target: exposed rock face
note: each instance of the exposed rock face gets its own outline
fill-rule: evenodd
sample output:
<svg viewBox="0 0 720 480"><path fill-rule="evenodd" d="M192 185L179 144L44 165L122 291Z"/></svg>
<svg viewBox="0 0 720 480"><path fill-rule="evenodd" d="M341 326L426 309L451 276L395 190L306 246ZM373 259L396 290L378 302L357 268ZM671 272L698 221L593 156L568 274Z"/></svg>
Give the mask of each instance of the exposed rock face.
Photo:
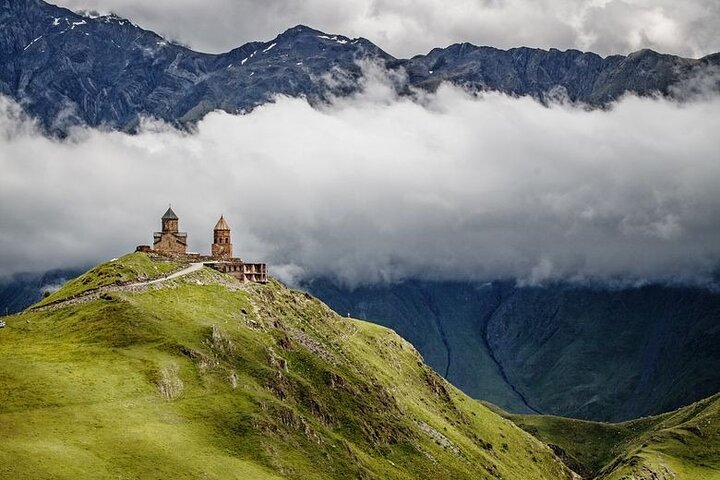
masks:
<svg viewBox="0 0 720 480"><path fill-rule="evenodd" d="M541 99L559 94L600 107L627 92L672 94L672 88L705 68L720 66L720 55L714 54L699 60L686 59L645 50L626 56L601 57L593 53L517 48L506 51L460 43L406 60L394 58L366 39L330 35L301 25L290 29L269 42L251 42L226 53L214 55L196 52L171 42L124 19L113 16L89 18L38 0L0 0L0 92L17 100L48 129L59 134L75 123L133 131L142 116L159 118L177 125L189 125L214 109L236 113L250 110L279 94L306 98L311 102L321 102L333 95L346 95L359 90L362 73L358 60L370 60L407 75L408 82L398 81L397 88L401 94L411 94L411 87L432 90L445 80L472 90L497 90L515 95L531 95Z"/></svg>
<svg viewBox="0 0 720 480"><path fill-rule="evenodd" d="M377 322L394 329L417 347L431 366L470 395L518 412L539 411L543 413L602 420L623 420L670 410L711 395L720 389L720 294L697 288L676 288L660 286L615 290L556 285L543 288L520 288L500 282L480 286L464 283L435 283L409 282L384 288L339 289L326 282L315 282L309 289L337 311Z"/></svg>

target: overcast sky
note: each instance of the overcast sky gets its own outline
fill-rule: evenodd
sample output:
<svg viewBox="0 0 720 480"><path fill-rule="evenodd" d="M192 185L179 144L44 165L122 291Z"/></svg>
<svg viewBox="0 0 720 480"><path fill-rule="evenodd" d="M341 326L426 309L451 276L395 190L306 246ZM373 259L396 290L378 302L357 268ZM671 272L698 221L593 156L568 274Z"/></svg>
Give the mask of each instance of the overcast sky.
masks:
<svg viewBox="0 0 720 480"><path fill-rule="evenodd" d="M63 0L54 2L76 10L85 9L117 13L144 27L183 42L201 51L222 52L252 40L269 40L292 25L303 24L332 33L366 37L395 56L406 57L427 52L434 47L443 47L458 41L504 48L523 46L549 48L590 50L602 55L625 53L643 48L650 48L666 53L697 57L720 51L720 1L716 0L350 0L151 0Z"/></svg>
<svg viewBox="0 0 720 480"><path fill-rule="evenodd" d="M212 227L223 212L232 227L236 254L249 261L268 261L272 274L287 281L331 275L351 284L415 278L484 280L510 276L531 284L550 279L661 280L703 281L720 265L720 163L717 134L720 130L720 98L715 96L682 104L664 100L627 97L605 112L562 104L545 107L529 98L512 98L493 93L476 98L448 85L418 102L396 97L382 71L367 66L364 92L316 110L301 99L281 98L246 115L211 113L200 123L198 133L183 134L159 124L146 124L138 136L80 129L66 141L51 140L38 133L31 122L19 119L18 107L8 100L0 101L0 273L89 264L132 251L137 244L149 244L170 201L194 251L209 252Z"/></svg>

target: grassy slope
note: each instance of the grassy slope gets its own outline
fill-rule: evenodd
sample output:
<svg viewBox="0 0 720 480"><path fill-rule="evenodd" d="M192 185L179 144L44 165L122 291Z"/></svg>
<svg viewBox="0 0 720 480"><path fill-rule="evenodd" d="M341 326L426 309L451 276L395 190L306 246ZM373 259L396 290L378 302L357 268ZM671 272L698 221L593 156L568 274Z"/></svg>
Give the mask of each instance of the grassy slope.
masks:
<svg viewBox="0 0 720 480"><path fill-rule="evenodd" d="M422 282L411 280L388 286L348 288L338 287L327 281L317 281L308 286L311 292L342 314L346 313L388 326L410 341L423 355L427 362L450 381L474 398L487 400L515 413L531 413L523 409L510 385L523 394L531 406L545 413L604 421L623 421L673 410L720 392L720 294L701 288L661 286L619 289L558 283L541 287L519 287L512 282L484 284L456 282ZM501 372L492 357L503 367Z"/></svg>
<svg viewBox="0 0 720 480"><path fill-rule="evenodd" d="M522 428L547 443L560 447L562 451L554 447L576 471L586 478L600 478L610 480L631 479L676 479L711 480L720 479L720 394L670 413L616 424L585 421L549 416L505 415Z"/></svg>
<svg viewBox="0 0 720 480"><path fill-rule="evenodd" d="M38 302L38 306L46 305L61 300L98 288L135 281L142 281L162 276L182 268L185 264L172 261L152 261L148 255L141 253L131 253L119 259L101 264L82 275L70 281L61 289Z"/></svg>
<svg viewBox="0 0 720 480"><path fill-rule="evenodd" d="M431 282L409 281L390 286L353 288L351 292L326 280L320 280L308 285L309 290L342 314L351 311L352 315L390 327L411 342L422 354L426 362L453 384L472 397L490 401L516 413L532 412L507 382L488 349L483 332L486 317L496 308L500 292L490 286L478 287L477 283L457 282Z"/></svg>
<svg viewBox="0 0 720 480"><path fill-rule="evenodd" d="M0 478L228 478L377 479L444 478L569 479L570 473L544 444L452 387L426 366L412 346L388 329L338 316L317 300L277 284L241 286L228 276L207 269L141 293L114 293L111 298L44 312L30 312L7 318L8 327L0 335Z"/></svg>

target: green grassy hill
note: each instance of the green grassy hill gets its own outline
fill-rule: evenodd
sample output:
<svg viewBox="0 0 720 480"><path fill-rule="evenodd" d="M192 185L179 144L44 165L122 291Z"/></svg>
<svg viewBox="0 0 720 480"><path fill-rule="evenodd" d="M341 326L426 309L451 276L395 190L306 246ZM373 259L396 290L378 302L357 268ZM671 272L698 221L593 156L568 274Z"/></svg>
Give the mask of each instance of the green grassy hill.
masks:
<svg viewBox="0 0 720 480"><path fill-rule="evenodd" d="M576 472L587 478L596 478L606 480L667 480L678 479L701 480L720 480L720 393L709 398L669 413L621 423L603 423L548 416L536 416L503 414L519 426L549 445Z"/></svg>
<svg viewBox="0 0 720 480"><path fill-rule="evenodd" d="M139 253L100 266L72 282L34 309L6 318L8 328L0 329L0 478L45 479L120 478L359 479L569 479L574 477L549 447L478 402L471 400L432 371L410 344L386 328L339 316L309 295L287 289L278 283L244 285L231 278L206 268L180 278L126 292L121 284L168 273L181 266L154 262Z"/></svg>

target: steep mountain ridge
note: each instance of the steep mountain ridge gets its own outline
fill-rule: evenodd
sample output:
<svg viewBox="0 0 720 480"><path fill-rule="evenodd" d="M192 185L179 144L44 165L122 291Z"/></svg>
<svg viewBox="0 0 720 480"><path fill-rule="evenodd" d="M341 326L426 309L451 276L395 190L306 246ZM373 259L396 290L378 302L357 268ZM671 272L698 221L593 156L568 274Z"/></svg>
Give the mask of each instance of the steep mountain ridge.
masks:
<svg viewBox="0 0 720 480"><path fill-rule="evenodd" d="M311 102L324 102L332 95L346 95L361 89L361 60L375 62L408 78L395 86L400 94L412 94L412 89L434 90L441 82L449 82L474 91L495 90L514 95L530 95L541 100L559 95L600 107L627 93L674 95L674 89L706 68L720 65L718 54L695 60L643 50L626 56L601 57L593 53L517 48L506 51L464 43L437 49L411 59L395 59L368 40L327 34L304 26L295 26L268 42L252 42L222 54L199 53L169 41L117 16L88 17L38 0L22 1L0 0L0 92L18 101L49 130L60 134L76 123L133 131L142 116L158 118L179 126L190 125L212 110L244 113L280 94L306 98Z"/></svg>
<svg viewBox="0 0 720 480"><path fill-rule="evenodd" d="M655 286L616 289L558 284L541 287L517 287L511 282L497 282L481 285L459 282L424 282L410 281L394 285L344 289L326 281L315 281L307 288L337 311L373 321L392 328L416 346L430 365L461 389L473 397L487 400L513 412L535 412L606 421L620 421L668 411L712 395L720 389L720 326L720 294L703 288Z"/></svg>

